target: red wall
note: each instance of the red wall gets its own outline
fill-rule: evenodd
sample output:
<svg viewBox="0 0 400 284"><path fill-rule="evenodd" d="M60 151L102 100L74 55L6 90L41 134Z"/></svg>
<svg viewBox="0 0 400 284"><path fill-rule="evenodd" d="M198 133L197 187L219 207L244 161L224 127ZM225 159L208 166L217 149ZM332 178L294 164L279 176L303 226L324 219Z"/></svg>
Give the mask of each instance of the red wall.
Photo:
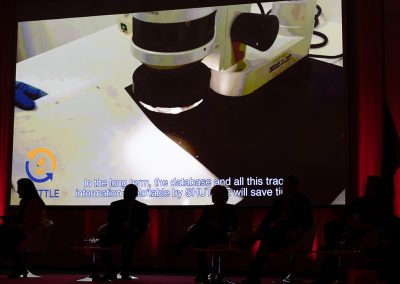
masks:
<svg viewBox="0 0 400 284"><path fill-rule="evenodd" d="M399 82L400 74L399 68L400 64L400 55L399 51L400 47L400 38L394 35L400 30L399 13L400 10L398 1L391 0L385 1L384 8L384 13L385 17L383 22L384 26L382 34L384 39L383 43L384 55L384 71L385 93L392 118L396 128L398 140L397 152L396 150L392 155L397 155L397 171L394 178L395 194L394 207L396 215L400 217L400 141L400 86Z"/></svg>
<svg viewBox="0 0 400 284"><path fill-rule="evenodd" d="M344 2L346 13L345 22L347 29L345 36L347 47L346 62L349 88L350 132L351 143L350 160L351 167L350 172L352 179L350 197L354 198L363 193L363 183L369 174L380 174L382 157L383 141L382 132L383 114L382 105L386 95L389 102L392 115L396 123L398 133L400 133L400 108L397 69L400 64L398 52L399 40L396 36L390 38L389 33L396 34L399 28L394 7L396 1L353 0ZM16 25L15 2L7 0L0 0L0 34L3 43L0 52L0 186L0 215L5 213L9 179L12 125L12 118L16 38ZM199 210L191 208L153 208L151 212L151 225L146 237L136 257L136 264L144 269L171 270L191 269L194 264L186 259L192 259L192 255L187 253L186 257L174 258L166 251L166 246L178 238L187 226L194 222ZM106 208L89 209L65 208L61 207L49 209L49 215L56 223L51 239L50 252L46 255L37 257L36 263L49 267L66 267L79 266L87 262L81 252L71 250L70 246L80 243L84 237L91 236L97 227L105 221ZM248 231L257 224L264 213L263 209L242 208L240 216L243 231ZM318 240L322 240L322 224L327 220L337 217L341 209L314 209L315 218L320 225ZM397 191L395 208L400 215L400 173L399 170L395 182ZM34 1L35 5L39 5L43 1ZM25 1L17 1L21 4Z"/></svg>

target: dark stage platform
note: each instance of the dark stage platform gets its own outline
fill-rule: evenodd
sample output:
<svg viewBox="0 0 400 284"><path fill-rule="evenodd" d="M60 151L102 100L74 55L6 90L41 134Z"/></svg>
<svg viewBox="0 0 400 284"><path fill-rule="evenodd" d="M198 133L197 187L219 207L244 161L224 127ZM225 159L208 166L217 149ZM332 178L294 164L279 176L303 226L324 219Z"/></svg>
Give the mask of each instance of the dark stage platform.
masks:
<svg viewBox="0 0 400 284"><path fill-rule="evenodd" d="M23 284L27 283L32 284L51 284L55 283L60 284L75 283L86 283L84 282L78 282L78 280L87 276L88 275L83 274L67 273L63 272L62 274L41 274L42 277L38 278L29 278L11 279L7 279L6 275L0 275L0 283L4 284L11 283L16 283ZM121 283L132 283L163 284L194 284L194 277L191 275L143 275L139 274L137 280L115 280L112 282ZM279 283L281 278L276 277L276 278L262 278L262 284L270 284ZM228 275L227 279L238 284L243 277L229 277ZM98 283L104 283L103 281Z"/></svg>

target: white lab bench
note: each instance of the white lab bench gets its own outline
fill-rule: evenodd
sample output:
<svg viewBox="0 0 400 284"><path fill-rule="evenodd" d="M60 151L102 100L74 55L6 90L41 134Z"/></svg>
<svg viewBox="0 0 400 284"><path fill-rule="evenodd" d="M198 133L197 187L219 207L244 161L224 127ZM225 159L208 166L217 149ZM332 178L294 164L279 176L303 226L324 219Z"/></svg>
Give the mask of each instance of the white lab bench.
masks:
<svg viewBox="0 0 400 284"><path fill-rule="evenodd" d="M214 180L215 175L188 153L155 127L131 98L124 88L130 85L133 72L140 63L132 57L130 50L130 37L120 32L116 25L18 63L15 79L45 90L49 95L36 101L37 107L34 111L15 110L12 179L14 185L18 179L26 176L25 167L28 152L36 148L46 147L56 156L57 164L53 180L37 184L38 189L59 189L62 198L49 198L45 200L48 205L107 205L112 201L121 197L102 198L76 198L76 189L107 190L111 187L84 187L84 180L105 179L132 179L149 180L152 189L157 188L153 182L155 178L170 180L174 178L198 178ZM150 205L183 205L211 204L210 196L194 198L183 195L181 199L174 198L144 197L139 199ZM12 204L17 204L18 200L17 194L12 192ZM229 203L237 203L241 198L231 198ZM120 186L111 190L122 190Z"/></svg>

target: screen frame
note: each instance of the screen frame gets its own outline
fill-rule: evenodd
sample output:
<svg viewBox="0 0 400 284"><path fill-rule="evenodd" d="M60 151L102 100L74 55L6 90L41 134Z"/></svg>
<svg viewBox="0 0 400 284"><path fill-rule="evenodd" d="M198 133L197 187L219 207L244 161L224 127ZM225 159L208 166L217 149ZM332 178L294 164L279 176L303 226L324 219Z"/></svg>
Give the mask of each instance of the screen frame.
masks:
<svg viewBox="0 0 400 284"><path fill-rule="evenodd" d="M73 5L65 0L58 1L42 0L35 2L19 0L15 4L16 11L14 21L10 25L13 32L12 48L17 49L18 22L29 21L94 16L109 15L126 13L126 11L139 12L155 10L165 10L217 6L233 5L258 3L250 0L227 0L205 1L200 3L196 0L176 1L154 1L150 2L144 1L139 2L135 1L130 2L119 0L86 1L77 5ZM344 106L344 121L346 121L344 128L345 136L347 140L345 149L346 167L344 171L346 175L345 179L346 187L346 201L344 205L319 205L313 206L313 208L342 207L347 205L355 196L357 165L356 159L357 155L357 135L354 130L356 129L357 111L351 111L357 102L356 98L350 96L351 87L349 78L348 61L348 50L349 46L348 37L348 1L342 0L342 36L343 54ZM11 194L10 190L12 182L11 179L13 144L14 124L14 110L13 99L14 93L12 92L8 111L11 140L9 147L7 182L6 196L7 208L13 208L19 205L11 205ZM103 208L108 207L108 205L48 205L53 208ZM183 205L152 205L151 208L181 208ZM14 90L16 68L14 63L12 72L13 82L10 82L10 90ZM202 205L186 205L182 207L199 208L204 207ZM250 206L250 208L263 208L266 206ZM17 62L16 51L13 58L14 62ZM276 2L285 0L277 0L275 1L260 1L263 2Z"/></svg>

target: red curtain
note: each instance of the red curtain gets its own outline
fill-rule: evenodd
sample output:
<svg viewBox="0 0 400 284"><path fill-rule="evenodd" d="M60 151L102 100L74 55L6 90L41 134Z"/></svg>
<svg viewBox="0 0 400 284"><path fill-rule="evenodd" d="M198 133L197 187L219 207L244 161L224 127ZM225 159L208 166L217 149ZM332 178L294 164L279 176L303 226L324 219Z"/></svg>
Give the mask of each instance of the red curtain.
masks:
<svg viewBox="0 0 400 284"><path fill-rule="evenodd" d="M0 135L0 215L4 214L8 195L10 170L9 165L11 148L12 130L12 119L11 121L14 89L14 85L10 83L15 80L14 69L16 58L16 32L15 9L15 5L14 1L0 0L0 38L3 38L0 50Z"/></svg>
<svg viewBox="0 0 400 284"><path fill-rule="evenodd" d="M400 94L399 73L400 55L399 51L400 45L400 39L397 35L400 30L399 13L399 5L397 0L389 0L385 1L384 14L385 12L384 24L384 34L385 70L385 91L393 119L395 123L398 135L400 136Z"/></svg>
<svg viewBox="0 0 400 284"><path fill-rule="evenodd" d="M400 64L400 55L398 51L400 47L400 39L396 35L400 29L400 24L398 20L398 1L394 0L382 1L367 1L357 0L349 4L349 28L348 39L351 46L349 46L348 62L356 66L349 66L350 85L354 84L354 93L357 97L357 120L356 127L358 134L356 139L357 143L357 196L364 195L365 182L368 175L382 175L382 170L383 137L383 109L384 99L386 101L397 132L397 136L400 140L400 91L398 71ZM398 141L397 149L393 149L393 155L397 155L397 171L393 177L394 189L394 210L396 215L400 217L400 146ZM350 79L356 80L353 84Z"/></svg>
<svg viewBox="0 0 400 284"><path fill-rule="evenodd" d="M382 166L383 120L383 66L382 17L383 1L370 1L356 0L348 16L350 21L353 19L353 23L349 23L349 31L348 38L350 42L355 38L354 45L349 47L350 53L348 54L349 64L355 64L355 66L349 66L349 70L355 71L350 76L354 75L355 82L348 82L355 85L355 94L349 94L350 96L356 95L358 100L357 104L353 110L357 109L358 113L357 117L358 121L357 126L357 146L358 156L357 195L360 196L364 194L366 179L368 175L380 175ZM354 60L351 56L355 56Z"/></svg>
<svg viewBox="0 0 400 284"><path fill-rule="evenodd" d="M394 123L397 132L397 136L400 142L400 93L399 76L400 56L399 52L400 44L400 39L397 35L400 28L400 24L398 20L399 14L398 15L399 8L398 1L393 0L384 1L384 12L385 16L384 21L384 51L385 59L384 63L385 69L384 68L385 76L385 91L390 113ZM397 153L393 153L393 155L397 154L397 171L394 177L394 187L395 193L394 206L395 214L400 217L400 146L398 141L397 147Z"/></svg>

